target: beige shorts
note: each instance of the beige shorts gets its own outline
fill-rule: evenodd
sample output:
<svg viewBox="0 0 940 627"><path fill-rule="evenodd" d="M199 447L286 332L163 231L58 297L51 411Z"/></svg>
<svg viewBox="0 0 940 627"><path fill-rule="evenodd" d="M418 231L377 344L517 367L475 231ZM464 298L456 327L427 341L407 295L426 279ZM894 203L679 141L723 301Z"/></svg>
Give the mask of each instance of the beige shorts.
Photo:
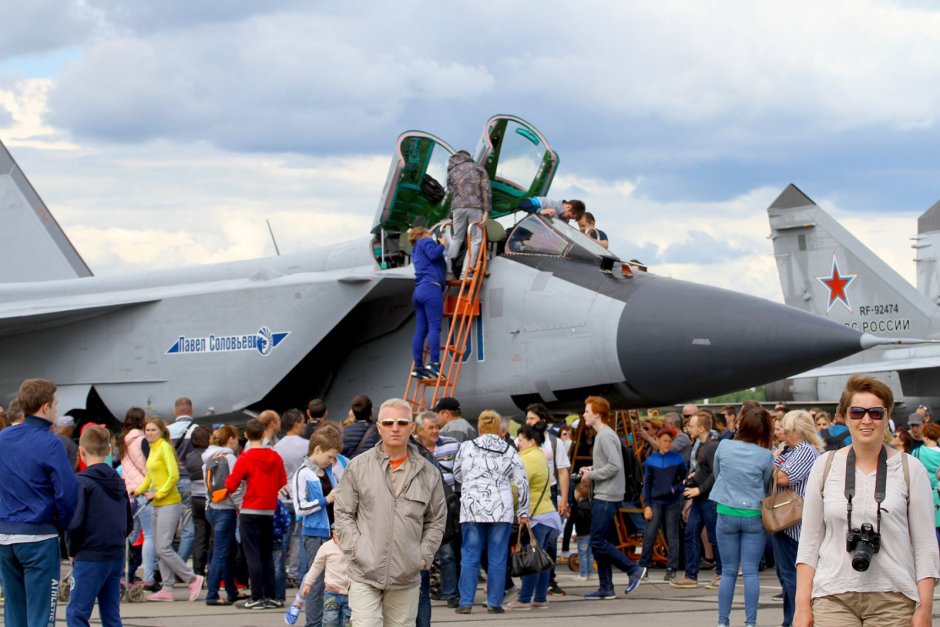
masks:
<svg viewBox="0 0 940 627"><path fill-rule="evenodd" d="M898 592L850 592L812 599L814 627L851 627L864 625L866 627L910 627L915 607L915 601Z"/></svg>

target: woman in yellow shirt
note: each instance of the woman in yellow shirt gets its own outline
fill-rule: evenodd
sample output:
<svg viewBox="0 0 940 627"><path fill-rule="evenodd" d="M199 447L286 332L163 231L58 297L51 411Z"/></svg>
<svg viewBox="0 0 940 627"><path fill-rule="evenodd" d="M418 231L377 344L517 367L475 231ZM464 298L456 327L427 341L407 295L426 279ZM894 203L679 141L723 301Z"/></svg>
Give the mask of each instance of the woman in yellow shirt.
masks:
<svg viewBox="0 0 940 627"><path fill-rule="evenodd" d="M177 487L179 472L175 449L171 443L167 426L158 418L149 418L145 424L144 433L150 447L146 465L147 473L137 492L146 496L154 508L152 513L155 546L162 580L162 589L146 598L150 601L174 601L173 586L175 576L188 582L190 602L198 597L204 578L194 573L174 550L172 544L182 512L181 498Z"/></svg>
<svg viewBox="0 0 940 627"><path fill-rule="evenodd" d="M519 453L524 465L529 484L530 504L530 515L529 524L539 546L546 550L551 544L555 543L563 528L562 521L551 499L549 466L546 457L540 447L544 441L544 427L543 423L535 426L526 425L521 428L518 437ZM506 606L507 609L519 610L544 609L548 607L547 593L550 580L551 569L539 573L522 577L522 583L518 600Z"/></svg>

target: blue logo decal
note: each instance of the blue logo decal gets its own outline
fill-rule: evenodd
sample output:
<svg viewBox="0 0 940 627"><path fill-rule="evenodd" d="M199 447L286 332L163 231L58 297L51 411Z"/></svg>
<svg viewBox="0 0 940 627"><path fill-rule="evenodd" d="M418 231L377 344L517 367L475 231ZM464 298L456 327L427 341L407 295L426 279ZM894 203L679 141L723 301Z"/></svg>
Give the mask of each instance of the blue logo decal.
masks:
<svg viewBox="0 0 940 627"><path fill-rule="evenodd" d="M255 334L239 335L217 335L213 334L205 337L195 337L179 336L173 345L168 349L166 354L190 354L247 351L256 351L260 354L266 356L286 338L290 332L273 332L266 326L262 326Z"/></svg>

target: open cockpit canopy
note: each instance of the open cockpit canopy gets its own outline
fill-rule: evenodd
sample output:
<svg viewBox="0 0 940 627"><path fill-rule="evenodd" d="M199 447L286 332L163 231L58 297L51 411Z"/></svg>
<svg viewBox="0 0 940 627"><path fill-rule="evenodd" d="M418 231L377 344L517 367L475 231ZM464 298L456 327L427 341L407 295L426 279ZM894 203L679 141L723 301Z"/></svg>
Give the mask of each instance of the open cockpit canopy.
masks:
<svg viewBox="0 0 940 627"><path fill-rule="evenodd" d="M592 261L601 258L615 261L617 257L575 228L567 224L563 220L548 218L534 213L520 221L510 232L505 249L506 255L537 255L563 257Z"/></svg>
<svg viewBox="0 0 940 627"><path fill-rule="evenodd" d="M405 234L410 227L420 225L431 227L450 215L450 197L447 191L447 170L449 158L457 152L442 139L422 131L408 131L398 137L389 171L372 229L375 257L382 267L393 267L407 262L408 245ZM494 219L511 214L523 198L547 195L559 162L558 156L538 130L519 117L507 115L495 115L486 122L475 152L475 158L487 171L491 184L493 205L489 218Z"/></svg>

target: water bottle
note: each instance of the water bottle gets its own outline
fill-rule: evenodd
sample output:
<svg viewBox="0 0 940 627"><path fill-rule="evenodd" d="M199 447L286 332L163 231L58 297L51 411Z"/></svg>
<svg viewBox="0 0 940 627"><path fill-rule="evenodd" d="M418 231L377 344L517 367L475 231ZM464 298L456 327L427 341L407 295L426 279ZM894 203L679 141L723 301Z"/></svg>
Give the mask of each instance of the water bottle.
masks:
<svg viewBox="0 0 940 627"><path fill-rule="evenodd" d="M294 625L296 622L303 607L304 602L299 590L297 595L285 614L284 619L285 623L289 625Z"/></svg>

